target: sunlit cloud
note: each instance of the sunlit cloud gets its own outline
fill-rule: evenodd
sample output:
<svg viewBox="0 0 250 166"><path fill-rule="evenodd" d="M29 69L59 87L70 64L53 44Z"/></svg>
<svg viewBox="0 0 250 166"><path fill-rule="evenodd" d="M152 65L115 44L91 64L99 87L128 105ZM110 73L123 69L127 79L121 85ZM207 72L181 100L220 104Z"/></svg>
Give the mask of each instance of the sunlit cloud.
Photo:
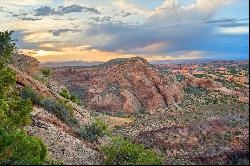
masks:
<svg viewBox="0 0 250 166"><path fill-rule="evenodd" d="M248 34L249 32L249 27L228 27L226 28L219 28L218 31L222 33L229 34L236 34L234 35L241 34Z"/></svg>
<svg viewBox="0 0 250 166"><path fill-rule="evenodd" d="M249 11L247 0L235 1L237 0L226 0L222 1L214 0L194 0L183 3L183 0L159 0L150 2L142 0L135 1L133 0L103 0L91 1L71 0L57 1L47 0L43 1L39 0L29 0L19 1L13 0L1 2L0 9L0 17L2 21L0 27L1 30L11 29L16 31L15 37L19 38L18 47L26 53L35 57L42 61L81 60L86 60L105 61L113 58L137 56L141 56L151 61L156 60L186 58L226 57L225 55L229 54L242 57L247 57L248 53L249 19L246 11Z"/></svg>

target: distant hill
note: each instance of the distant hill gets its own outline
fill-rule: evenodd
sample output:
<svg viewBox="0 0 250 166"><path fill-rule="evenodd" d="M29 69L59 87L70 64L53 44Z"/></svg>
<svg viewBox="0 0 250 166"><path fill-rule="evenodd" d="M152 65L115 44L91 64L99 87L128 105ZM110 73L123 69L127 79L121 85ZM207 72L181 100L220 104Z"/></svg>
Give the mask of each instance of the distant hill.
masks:
<svg viewBox="0 0 250 166"><path fill-rule="evenodd" d="M102 64L89 67L64 67L54 68L53 71L54 78L63 85L67 87L70 91L79 93L83 95L81 98L91 110L96 110L106 112L121 112L132 113L142 111L153 113L157 110L175 105L181 101L182 95L182 91L179 84L175 82L172 76L163 74L155 67L147 62L144 58L138 57L132 58L124 58L114 59Z"/></svg>
<svg viewBox="0 0 250 166"><path fill-rule="evenodd" d="M195 59L181 59L177 60L179 59L175 60L162 60L152 61L149 63L154 64L179 64L194 63L206 63L211 62L226 61L249 61L249 59L242 59L232 60L220 59L204 58L199 58Z"/></svg>
<svg viewBox="0 0 250 166"><path fill-rule="evenodd" d="M57 67L70 66L88 66L97 65L102 63L104 62L97 62L99 61L94 62L80 61L59 61L55 62L44 62L39 64L40 66L44 67L46 67L44 66L53 68Z"/></svg>

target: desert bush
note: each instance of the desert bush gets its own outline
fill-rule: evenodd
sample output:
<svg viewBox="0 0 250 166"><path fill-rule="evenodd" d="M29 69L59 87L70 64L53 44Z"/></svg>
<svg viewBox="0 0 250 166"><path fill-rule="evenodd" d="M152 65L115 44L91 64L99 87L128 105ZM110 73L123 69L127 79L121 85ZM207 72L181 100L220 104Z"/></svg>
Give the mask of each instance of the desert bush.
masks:
<svg viewBox="0 0 250 166"><path fill-rule="evenodd" d="M25 86L22 91L21 93L21 97L24 99L29 99L31 100L33 104L41 105L42 98L35 92L34 91L31 87L27 86Z"/></svg>
<svg viewBox="0 0 250 166"><path fill-rule="evenodd" d="M42 74L46 77L47 77L51 76L52 72L52 70L50 68L46 67L45 67L41 69Z"/></svg>
<svg viewBox="0 0 250 166"><path fill-rule="evenodd" d="M207 75L205 74L193 74L194 77L199 78L207 77Z"/></svg>
<svg viewBox="0 0 250 166"><path fill-rule="evenodd" d="M60 95L65 98L68 99L70 99L70 95L68 91L66 90L68 89L63 89L59 92L59 96Z"/></svg>
<svg viewBox="0 0 250 166"><path fill-rule="evenodd" d="M114 137L111 145L105 145L101 150L105 156L106 158L105 160L106 164L111 165L162 165L163 163L163 159L151 150L147 149L146 150L142 144L134 144L129 141L124 139L120 137Z"/></svg>
<svg viewBox="0 0 250 166"><path fill-rule="evenodd" d="M67 124L71 126L75 126L80 124L79 123L75 118L74 120L73 113L73 109L69 106L63 101L59 101L59 102L52 99L44 99L42 102L42 106L48 111L56 115L56 116Z"/></svg>
<svg viewBox="0 0 250 166"><path fill-rule="evenodd" d="M184 92L187 93L198 95L205 94L209 93L209 90L205 89L207 88L197 87L186 87L185 89L184 87Z"/></svg>
<svg viewBox="0 0 250 166"><path fill-rule="evenodd" d="M101 137L105 135L105 133L106 135L108 131L107 129L107 125L102 121L98 119L96 119L92 124L88 125L84 125L79 128L78 131L80 137L87 140L92 142L97 141L98 137Z"/></svg>
<svg viewBox="0 0 250 166"><path fill-rule="evenodd" d="M184 80L185 80L185 76L178 74L176 76L176 80L180 82Z"/></svg>
<svg viewBox="0 0 250 166"><path fill-rule="evenodd" d="M77 96L70 94L67 89L63 89L59 92L59 96L60 95L65 98L71 100L71 101L77 103L75 104L81 105L81 103L79 99L78 100Z"/></svg>
<svg viewBox="0 0 250 166"><path fill-rule="evenodd" d="M71 94L70 99L71 101L77 103L75 104L81 105L80 101L79 100L76 96L72 95Z"/></svg>

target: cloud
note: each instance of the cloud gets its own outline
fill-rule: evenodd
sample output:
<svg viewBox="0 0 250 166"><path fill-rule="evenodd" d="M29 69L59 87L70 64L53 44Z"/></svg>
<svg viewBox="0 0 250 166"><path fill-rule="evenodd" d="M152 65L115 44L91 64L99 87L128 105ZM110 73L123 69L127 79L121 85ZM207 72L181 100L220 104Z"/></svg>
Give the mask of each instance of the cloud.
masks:
<svg viewBox="0 0 250 166"><path fill-rule="evenodd" d="M220 19L218 20L209 20L205 22L207 23L222 23L233 22L237 19Z"/></svg>
<svg viewBox="0 0 250 166"><path fill-rule="evenodd" d="M235 35L242 34L248 34L249 32L249 27L247 26L240 26L238 27L231 27L223 28L219 28L219 31L226 34L237 34Z"/></svg>
<svg viewBox="0 0 250 166"><path fill-rule="evenodd" d="M230 0L212 0L206 1L202 0L198 0L194 3L190 4L184 6L180 4L178 0L165 0L165 2L160 6L156 8L147 21L147 22L155 25L156 24L163 24L163 23L167 24L186 23L200 22L201 21L210 19L216 12L219 8L231 2Z"/></svg>
<svg viewBox="0 0 250 166"><path fill-rule="evenodd" d="M10 11L7 12L13 17L24 21L34 21L41 20L41 18L36 17L32 17L28 16L31 14L27 12L22 12L18 14L16 14Z"/></svg>
<svg viewBox="0 0 250 166"><path fill-rule="evenodd" d="M96 14L100 14L100 13L96 8L92 7L87 7L74 4L69 6L63 7L65 6L59 6L58 8L58 12L64 14L75 12L82 12L82 10L86 11L87 12L95 13Z"/></svg>
<svg viewBox="0 0 250 166"><path fill-rule="evenodd" d="M137 13L136 12L132 13L133 12L127 12L124 10L122 10L120 15L123 17L131 16L132 15L136 15Z"/></svg>
<svg viewBox="0 0 250 166"><path fill-rule="evenodd" d="M129 1L123 0L116 0L112 2L112 4L120 9L125 12L125 11L129 11L128 13L132 12L133 13L137 13L139 15L144 16L148 16L150 13L150 11L146 9L138 7L133 4L128 2Z"/></svg>
<svg viewBox="0 0 250 166"><path fill-rule="evenodd" d="M166 0L163 4L154 10L145 22L139 25L133 25L117 23L111 22L113 23L92 24L89 29L85 33L85 41L90 42L92 46L88 49L94 49L106 51L113 51L121 53L127 53L143 55L154 54L165 55L180 51L189 51L193 50L204 51L211 51L211 50L228 52L232 50L242 52L246 46L243 42L246 42L246 29L239 28L233 29L231 27L244 24L238 20L230 18L228 19L214 20L212 19L218 9L232 2L228 0L222 1L212 0L208 1L198 0L191 4L183 6L176 0ZM102 42L101 44L92 40L93 36L100 36L98 35L107 36L107 40ZM217 27L222 27L228 26L232 29L225 29L221 30ZM244 36L227 36L234 34L243 34L244 31ZM238 41L238 45L234 43Z"/></svg>
<svg viewBox="0 0 250 166"><path fill-rule="evenodd" d="M35 10L35 16L43 16L54 15L59 14L59 13L55 11L56 10L47 6L41 6L41 7Z"/></svg>
<svg viewBox="0 0 250 166"><path fill-rule="evenodd" d="M3 1L0 3L4 6L16 6L20 8L20 6L27 6L38 5L42 3L44 4L45 3L49 3L52 1L50 0L5 0L7 1Z"/></svg>
<svg viewBox="0 0 250 166"><path fill-rule="evenodd" d="M24 21L34 21L41 20L41 18L37 18L27 17L17 17L20 19Z"/></svg>
<svg viewBox="0 0 250 166"><path fill-rule="evenodd" d="M88 18L90 19L97 23L119 23L120 25L121 21L120 20L114 17L108 16L104 16L102 17L98 16L96 17L92 17Z"/></svg>
<svg viewBox="0 0 250 166"><path fill-rule="evenodd" d="M86 11L84 12L89 12L97 14L101 14L100 13L96 8L92 7L87 7L79 5L73 4L74 5L66 6L59 6L57 9L57 10L48 6L42 6L39 8L35 10L34 9L35 15L36 16L41 16L58 15L62 15L70 13L79 12Z"/></svg>
<svg viewBox="0 0 250 166"><path fill-rule="evenodd" d="M241 19L237 19L234 18L230 19L224 19L214 20L210 20L206 21L206 23L215 25L221 27L236 27L249 26L249 22L248 18Z"/></svg>
<svg viewBox="0 0 250 166"><path fill-rule="evenodd" d="M54 51L65 52L64 47L72 47L72 51L76 46L89 45L84 49L95 55L95 51L106 52L101 55L105 56L111 52L118 55L137 55L155 59L183 58L185 56L193 57L202 56L207 56L211 53L223 53L223 55L232 54L246 54L245 50L249 47L247 43L249 22L249 18L237 18L224 17L220 18L217 16L224 16L226 6L236 0L211 0L207 1L203 0L193 0L188 3L183 4L181 0L166 0L154 10L142 8L144 5L139 6L140 2L135 1L115 0L108 6L111 1L88 1L76 0L60 3L64 6L51 6L59 3L42 4L34 3L36 6L22 8L15 10L10 10L4 5L0 10L4 10L17 19L9 18L9 21L3 21L2 26L23 30L21 44L23 48L32 48L36 51L40 50L53 51L48 53L48 55ZM92 15L87 14L84 18L80 12L90 12ZM71 54L71 50L67 50L65 56ZM222 7L222 15L217 14ZM76 50L78 54L85 50ZM147 7L149 2L145 2ZM51 20L53 23L48 24ZM35 24L31 21L36 21ZM76 13L72 15L68 14Z"/></svg>
<svg viewBox="0 0 250 166"><path fill-rule="evenodd" d="M81 32L81 30L77 29L65 29L67 28L63 29L51 30L49 32L53 34L53 36L60 36L61 33L71 32L72 33Z"/></svg>

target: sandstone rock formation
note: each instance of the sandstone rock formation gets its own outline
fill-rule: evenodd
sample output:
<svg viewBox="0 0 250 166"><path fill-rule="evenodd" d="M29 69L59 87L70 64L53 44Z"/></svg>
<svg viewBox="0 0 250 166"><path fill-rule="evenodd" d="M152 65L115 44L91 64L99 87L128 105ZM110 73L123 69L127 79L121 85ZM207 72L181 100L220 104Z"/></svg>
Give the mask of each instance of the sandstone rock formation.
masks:
<svg viewBox="0 0 250 166"><path fill-rule="evenodd" d="M11 55L11 63L17 68L26 73L30 75L36 75L34 74L38 73L39 69L39 61L36 59L32 57L24 55L25 54L16 54L18 53Z"/></svg>
<svg viewBox="0 0 250 166"><path fill-rule="evenodd" d="M116 112L123 111L128 113L137 112L143 109L151 113L161 108L164 108L172 106L181 101L182 97L181 85L173 80L171 76L160 73L158 69L148 64L146 60L139 57L127 59L115 59L103 64L90 67L62 67L53 69L54 78L59 82L64 85L70 90L76 92L84 93L84 95L81 99L85 102L88 107L94 110Z"/></svg>
<svg viewBox="0 0 250 166"><path fill-rule="evenodd" d="M223 87L223 85L219 82L217 82L211 79L207 78L197 78L188 73L186 74L185 75L186 79L187 77L187 84L191 86L192 87L200 87L208 89L211 89Z"/></svg>

